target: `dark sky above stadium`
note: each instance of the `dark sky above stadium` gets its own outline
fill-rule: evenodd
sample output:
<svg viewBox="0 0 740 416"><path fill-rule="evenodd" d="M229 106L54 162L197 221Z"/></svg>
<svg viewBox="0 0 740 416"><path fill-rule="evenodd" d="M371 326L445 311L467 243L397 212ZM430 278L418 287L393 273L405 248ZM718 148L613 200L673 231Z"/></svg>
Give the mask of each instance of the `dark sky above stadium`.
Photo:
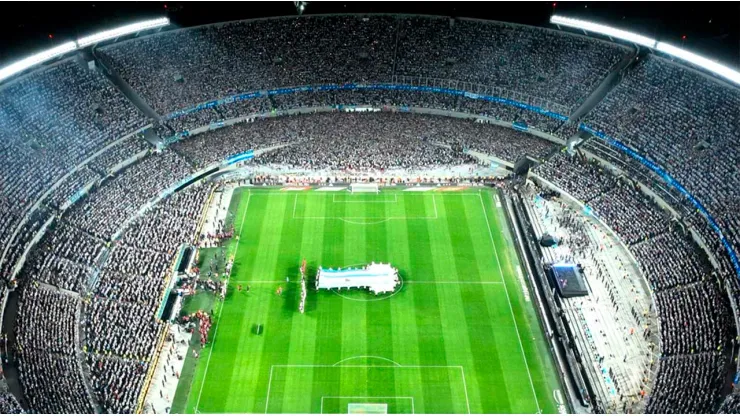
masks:
<svg viewBox="0 0 740 416"><path fill-rule="evenodd" d="M588 19L638 32L670 42L719 60L728 65L740 69L740 2L486 2L309 2L304 14L343 13L413 13L482 18L541 26L549 26L548 20L554 12L573 17ZM273 2L28 2L4 3L4 18L0 28L0 67L31 53L87 34L143 19L167 15L176 26L184 27L214 22L271 16L297 15L296 9L291 1Z"/></svg>

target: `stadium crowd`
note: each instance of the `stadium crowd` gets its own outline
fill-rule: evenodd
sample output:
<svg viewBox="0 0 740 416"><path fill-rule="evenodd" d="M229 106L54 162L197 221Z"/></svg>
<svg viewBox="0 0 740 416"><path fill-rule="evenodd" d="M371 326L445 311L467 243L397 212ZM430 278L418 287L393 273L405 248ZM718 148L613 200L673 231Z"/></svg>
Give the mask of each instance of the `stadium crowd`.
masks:
<svg viewBox="0 0 740 416"><path fill-rule="evenodd" d="M586 123L633 147L663 167L708 209L737 253L740 248L740 217L734 208L740 196L740 178L736 173L740 160L740 100L740 89L730 87L688 68L676 65L667 60L652 56L641 61L607 97L587 115ZM706 229L706 220L697 214L688 219L698 230ZM716 233L706 230L707 241L717 240ZM730 263L722 259L723 273L730 272ZM716 251L719 258L726 257L721 249Z"/></svg>
<svg viewBox="0 0 740 416"><path fill-rule="evenodd" d="M162 115L170 114L188 104L195 104L244 92L275 88L325 83L370 82L389 82L400 76L446 79L498 87L537 99L553 101L568 109L576 106L629 50L622 47L571 34L494 22L419 16L335 16L313 17L298 17L236 22L163 33L101 48L114 69Z"/></svg>
<svg viewBox="0 0 740 416"><path fill-rule="evenodd" d="M740 414L740 393L735 393L726 397L725 401L723 403L718 412L720 414Z"/></svg>
<svg viewBox="0 0 740 416"><path fill-rule="evenodd" d="M552 148L552 143L509 129L461 119L453 119L436 116L387 112L361 113L346 113L339 112L287 117L268 121L258 121L254 124L275 136L274 143L280 138L298 142L257 157L256 164L275 164L314 169L357 170L373 170L380 171L392 168L405 168L451 166L474 162L472 158L463 153L464 149L476 150L514 162L524 152L537 156L544 156Z"/></svg>
<svg viewBox="0 0 740 416"><path fill-rule="evenodd" d="M0 392L0 413L5 414L20 414L24 413L23 409L18 401L13 394L8 391L7 392L7 388L3 388Z"/></svg>
<svg viewBox="0 0 740 416"><path fill-rule="evenodd" d="M463 120L387 112L366 114L327 113L255 121L184 140L156 154L139 136L125 139L64 180L20 229L28 208L73 168L111 143L151 122L99 72L87 69L82 61L72 57L8 83L0 91L0 245L4 250L0 277L7 280L32 239L48 218L57 217L22 266L15 349L23 391L32 412L87 413L94 411L93 397L106 412L131 412L163 324L154 318L170 265L179 245L193 239L208 187L191 187L160 202L138 219L128 223L155 196L196 169L221 160L224 156L257 147L293 143L256 159L259 164L277 163L312 169L381 169L462 164L472 160L460 151L470 148L514 162L524 151L540 159L550 153L553 144L522 133ZM102 54L129 85L162 115L209 100L268 88L328 83L437 79L483 85L486 92L553 109L573 110L617 62L630 53L623 48L580 36L498 23L409 16L334 16L274 19L220 24L147 36L101 48ZM706 412L721 398L732 322L730 308L703 255L678 224L652 203L630 182L587 162L558 155L537 172L586 203L629 244L654 290L661 319L663 362L647 410L653 412ZM652 55L639 63L584 121L631 145L660 164L708 208L735 249L740 248L740 218L735 207L740 196L736 169L740 162L740 92ZM417 107L460 111L526 125L567 139L576 131L576 126L508 105L444 94L354 90L272 95L229 104L165 121L156 127L160 138L233 117L300 107L350 105ZM714 234L698 214L683 219L701 233L721 264L720 275L727 276L731 267ZM95 183L90 195L62 214L59 209L85 185ZM142 151L144 159L109 177L114 166ZM18 411L17 401L0 392L0 412ZM85 388L83 364L91 371L92 398ZM737 395L726 400L724 409L737 409ZM110 245L111 237L122 231L121 239Z"/></svg>
<svg viewBox="0 0 740 416"><path fill-rule="evenodd" d="M583 202L590 202L595 214L610 226L630 248L655 293L656 306L659 314L662 348L661 367L646 411L652 413L705 413L711 411L715 403L719 399L724 382L725 368L730 359L728 349L734 323L725 290L711 271L706 256L676 222L669 219L667 214L639 190L628 180L589 161L578 152L574 156L558 155L549 162L535 168L538 174Z"/></svg>
<svg viewBox="0 0 740 416"><path fill-rule="evenodd" d="M57 222L45 233L29 256L20 273L20 279L24 281L36 281L46 283L64 289L79 293L83 293L88 284L91 273L104 250L103 241L63 222Z"/></svg>
<svg viewBox="0 0 740 416"><path fill-rule="evenodd" d="M160 192L187 176L192 170L192 166L175 153L168 150L158 153L151 154L107 182L99 191L95 192L72 208L66 221L101 239L108 240L137 210Z"/></svg>
<svg viewBox="0 0 740 416"><path fill-rule="evenodd" d="M93 408L84 388L80 364L77 358L77 344L80 301L79 298L34 285L28 285L22 288L18 308L18 321L16 327L16 339L15 350L21 382L31 413L92 413Z"/></svg>
<svg viewBox="0 0 740 416"><path fill-rule="evenodd" d="M88 354L86 358L86 364L90 369L93 394L95 394L99 404L105 412L117 414L136 414L136 401L143 385L148 367L147 363L100 355Z"/></svg>
<svg viewBox="0 0 740 416"><path fill-rule="evenodd" d="M0 90L0 170L0 207L4 214L0 224L0 243L4 248L13 231L23 217L26 209L53 184L74 167L100 149L122 136L146 125L146 118L98 72L89 70L76 60L70 58L9 83Z"/></svg>

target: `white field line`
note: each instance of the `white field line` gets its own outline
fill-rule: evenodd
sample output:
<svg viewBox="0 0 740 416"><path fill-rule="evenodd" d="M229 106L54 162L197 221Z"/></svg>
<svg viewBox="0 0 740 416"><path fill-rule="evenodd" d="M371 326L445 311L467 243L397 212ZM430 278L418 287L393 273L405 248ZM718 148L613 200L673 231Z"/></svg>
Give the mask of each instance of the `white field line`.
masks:
<svg viewBox="0 0 740 416"><path fill-rule="evenodd" d="M332 202L335 203L397 203L398 201L398 194L393 194L394 198L393 200L378 200L380 201L372 200L341 200L337 201L336 194L331 195L333 196Z"/></svg>
<svg viewBox="0 0 740 416"><path fill-rule="evenodd" d="M403 368L417 369L422 368L443 368L445 369L456 368L460 370L464 389L467 409L469 414L471 413L466 380L463 366L455 365L402 365L395 363L398 365L336 365L340 363L336 363L332 365L310 364L279 364L271 366L264 414L268 414L268 410L273 371L275 367L282 368L392 368L396 369ZM371 396L322 396L321 407L321 411L323 414L323 398L337 398L341 399L352 398L378 398L382 399L389 398L410 398L412 401L412 412L415 413L413 399L413 397L407 396L369 397Z"/></svg>
<svg viewBox="0 0 740 416"><path fill-rule="evenodd" d="M461 365L460 367L461 373L462 374L463 386L464 388L466 401L467 409L468 414L472 413L471 412L468 394L466 380L464 369Z"/></svg>
<svg viewBox="0 0 740 416"><path fill-rule="evenodd" d="M443 284L441 285L447 284L454 285L458 284L463 285L467 284L474 285L502 285L505 283L501 281L414 281L404 280L405 284L424 284L428 285ZM233 283L250 284L276 284L285 283L285 280L234 280Z"/></svg>
<svg viewBox="0 0 740 416"><path fill-rule="evenodd" d="M334 364L333 366L339 366L341 363L356 359L360 359L367 358L377 359L392 363L393 364L398 367L403 367L402 365L394 361L384 357L367 355L361 355L359 356L355 356L346 358Z"/></svg>
<svg viewBox="0 0 740 416"><path fill-rule="evenodd" d="M325 197L330 194L312 193L299 193L295 194L293 193L279 192L271 190L263 190L252 188L252 196L261 196L270 195L275 196L279 195L284 196L296 195L300 195L304 197ZM474 196L478 196L481 194L474 192L462 192L452 191L450 192L433 193L436 195L447 195ZM401 194L402 197L421 196L427 196L430 194L418 193L405 193ZM384 192L382 190L380 194L381 196Z"/></svg>
<svg viewBox="0 0 740 416"><path fill-rule="evenodd" d="M458 284L465 285L463 284L478 285L501 285L505 283L501 281L413 281L407 280L406 283L409 284Z"/></svg>
<svg viewBox="0 0 740 416"><path fill-rule="evenodd" d="M274 366L271 366L268 384L267 396L266 397L265 412L263 413L267 414L268 412L269 401L270 395L271 385L273 373Z"/></svg>
<svg viewBox="0 0 740 416"><path fill-rule="evenodd" d="M277 364L271 366L277 368L418 368L444 368L448 369L453 368L462 368L458 365L387 365L347 365L325 364Z"/></svg>
<svg viewBox="0 0 740 416"><path fill-rule="evenodd" d="M511 302L507 287L505 283L505 278L502 269L500 259L498 255L498 251L491 231L490 224L483 200L482 195L479 194L481 205L487 225L489 236L493 246L496 259L501 276L504 281L504 287L512 318L515 328L523 359L526 367L531 389L538 412L540 407L534 387L530 369L527 360L523 347L523 345Z"/></svg>
<svg viewBox="0 0 740 416"><path fill-rule="evenodd" d="M414 407L414 398L409 396L322 396L320 409L320 414L323 414L323 407L324 399L397 399L410 400L411 404L412 414L415 414Z"/></svg>
<svg viewBox="0 0 740 416"><path fill-rule="evenodd" d="M302 216L300 217L293 217L293 219L317 219L325 220L329 219L344 220L426 220L437 219L437 217L399 217L337 217L315 216Z"/></svg>
<svg viewBox="0 0 740 416"><path fill-rule="evenodd" d="M208 357L205 371L196 403L195 410L198 411L198 409L204 386L207 376L211 358L217 337L219 327L221 320L221 315L225 301L222 301L219 311L219 318L215 327L213 339ZM237 241L234 252L234 255L236 255L241 238L241 235L252 194L249 191L247 201L242 218ZM233 269L233 264L225 283L228 289L231 272Z"/></svg>

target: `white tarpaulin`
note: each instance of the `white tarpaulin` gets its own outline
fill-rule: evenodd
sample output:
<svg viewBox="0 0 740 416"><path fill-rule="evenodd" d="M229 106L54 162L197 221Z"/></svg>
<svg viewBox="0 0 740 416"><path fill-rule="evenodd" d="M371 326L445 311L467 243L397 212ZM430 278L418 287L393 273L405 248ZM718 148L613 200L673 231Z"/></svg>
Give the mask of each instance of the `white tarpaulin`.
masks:
<svg viewBox="0 0 740 416"><path fill-rule="evenodd" d="M366 288L376 294L394 291L396 287L400 282L397 269L393 268L390 264L377 264L373 263L363 268L350 268L340 269L320 268L317 276L316 283L317 289L321 289Z"/></svg>

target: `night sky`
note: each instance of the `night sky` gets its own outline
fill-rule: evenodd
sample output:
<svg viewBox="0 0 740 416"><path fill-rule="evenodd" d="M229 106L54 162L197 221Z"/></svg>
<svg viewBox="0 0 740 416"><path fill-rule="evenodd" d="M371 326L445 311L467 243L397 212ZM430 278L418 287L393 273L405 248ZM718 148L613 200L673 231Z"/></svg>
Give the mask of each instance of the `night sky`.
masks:
<svg viewBox="0 0 740 416"><path fill-rule="evenodd" d="M736 68L740 68L740 2L525 2L310 2L305 11L306 15L328 13L404 13L472 17L549 27L549 18L554 12L568 16L591 20L634 31L669 42L715 59ZM296 15L296 9L291 1L272 2L100 2L57 3L35 2L3 2L4 18L0 28L0 67L27 55L94 32L139 20L167 15L176 26L183 27L223 21L272 16Z"/></svg>

